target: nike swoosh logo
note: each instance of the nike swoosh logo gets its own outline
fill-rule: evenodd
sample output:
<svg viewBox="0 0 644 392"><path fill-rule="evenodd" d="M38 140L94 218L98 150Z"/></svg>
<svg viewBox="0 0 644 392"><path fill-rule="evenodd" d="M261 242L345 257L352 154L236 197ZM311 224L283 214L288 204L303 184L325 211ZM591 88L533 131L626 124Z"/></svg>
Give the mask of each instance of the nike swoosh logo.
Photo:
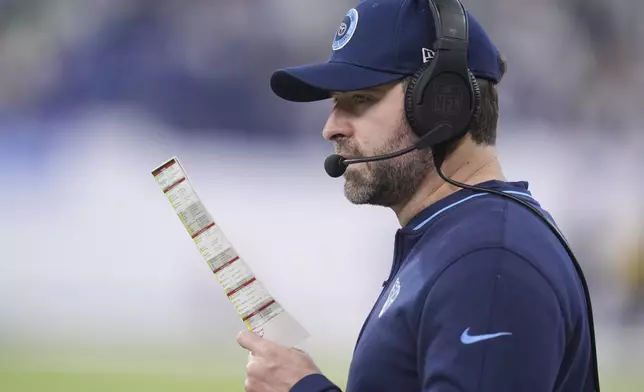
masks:
<svg viewBox="0 0 644 392"><path fill-rule="evenodd" d="M470 328L468 327L462 334L460 339L463 344L471 344L486 340L493 339L499 337L509 335L513 334L508 332L503 332L491 334L477 335L470 335L469 332Z"/></svg>

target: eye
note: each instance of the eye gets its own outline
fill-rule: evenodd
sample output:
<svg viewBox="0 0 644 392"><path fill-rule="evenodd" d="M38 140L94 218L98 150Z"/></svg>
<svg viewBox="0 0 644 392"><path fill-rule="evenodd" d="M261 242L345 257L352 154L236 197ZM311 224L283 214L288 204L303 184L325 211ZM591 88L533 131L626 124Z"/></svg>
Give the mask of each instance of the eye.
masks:
<svg viewBox="0 0 644 392"><path fill-rule="evenodd" d="M369 102L371 98L365 95L357 94L352 96L352 102L357 105L363 104Z"/></svg>
<svg viewBox="0 0 644 392"><path fill-rule="evenodd" d="M368 94L356 93L348 93L344 95L336 95L332 96L332 98L334 105L342 105L346 110L350 110L354 111L358 109L362 110L376 101L375 97Z"/></svg>

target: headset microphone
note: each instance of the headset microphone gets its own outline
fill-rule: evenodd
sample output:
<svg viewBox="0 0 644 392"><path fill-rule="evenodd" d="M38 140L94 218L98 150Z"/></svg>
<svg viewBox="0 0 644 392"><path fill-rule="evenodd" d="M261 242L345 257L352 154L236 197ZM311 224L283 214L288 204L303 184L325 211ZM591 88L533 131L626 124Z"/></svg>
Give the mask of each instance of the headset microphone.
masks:
<svg viewBox="0 0 644 392"><path fill-rule="evenodd" d="M417 149L421 150L430 147L430 136L439 128L450 125L444 123L436 125L432 131L423 136L413 145L392 153L361 158L346 158L336 154L332 154L325 159L324 166L326 173L334 179L343 175L350 164L371 162L389 159L403 155Z"/></svg>
<svg viewBox="0 0 644 392"><path fill-rule="evenodd" d="M336 154L332 154L325 159L324 166L326 173L331 177L335 178L339 177L345 173L347 166L344 161L346 160L341 156Z"/></svg>
<svg viewBox="0 0 644 392"><path fill-rule="evenodd" d="M389 154L360 158L346 158L336 154L332 154L325 159L324 168L328 175L334 178L342 176L345 172L348 165L358 163L370 162L384 160L403 155L417 148L415 144L404 149Z"/></svg>

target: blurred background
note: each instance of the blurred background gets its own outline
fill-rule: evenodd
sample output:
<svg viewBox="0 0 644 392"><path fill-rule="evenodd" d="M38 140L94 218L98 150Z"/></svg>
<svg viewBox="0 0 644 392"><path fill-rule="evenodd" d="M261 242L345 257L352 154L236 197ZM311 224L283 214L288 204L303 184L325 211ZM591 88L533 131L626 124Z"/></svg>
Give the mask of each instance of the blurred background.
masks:
<svg viewBox="0 0 644 392"><path fill-rule="evenodd" d="M397 221L393 213L383 208L351 206L343 197L341 180L330 179L321 167L332 148L320 136L330 103L290 104L273 96L267 80L276 68L326 60L337 26L354 1L248 0L1 0L0 5L0 171L3 209L0 221L0 391L242 391L246 353L235 344L235 336L244 326L150 174L153 169L172 156L178 156L206 206L261 282L313 336L302 345L334 381L343 386L355 338L389 270ZM594 301L603 388L610 392L644 391L644 189L641 170L644 166L644 38L644 2L637 0L512 0L464 0L508 59L508 71L501 85L500 155L510 180L529 180L532 192L555 217L583 263Z"/></svg>

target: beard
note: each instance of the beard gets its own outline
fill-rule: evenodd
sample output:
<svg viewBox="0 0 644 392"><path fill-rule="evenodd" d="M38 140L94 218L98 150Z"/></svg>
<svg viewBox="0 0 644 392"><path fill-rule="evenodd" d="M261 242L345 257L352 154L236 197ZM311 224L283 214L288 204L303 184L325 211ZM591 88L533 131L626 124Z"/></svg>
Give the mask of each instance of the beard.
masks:
<svg viewBox="0 0 644 392"><path fill-rule="evenodd" d="M358 164L346 171L344 190L345 196L352 204L365 204L391 207L403 204L410 199L417 190L424 179L433 168L433 163L431 153L429 149L423 150L414 150L404 155L385 160ZM386 142L384 146L373 151L368 156L387 154L407 147L416 141L410 128L403 122L396 135ZM352 156L359 157L365 157L357 148L351 148Z"/></svg>

